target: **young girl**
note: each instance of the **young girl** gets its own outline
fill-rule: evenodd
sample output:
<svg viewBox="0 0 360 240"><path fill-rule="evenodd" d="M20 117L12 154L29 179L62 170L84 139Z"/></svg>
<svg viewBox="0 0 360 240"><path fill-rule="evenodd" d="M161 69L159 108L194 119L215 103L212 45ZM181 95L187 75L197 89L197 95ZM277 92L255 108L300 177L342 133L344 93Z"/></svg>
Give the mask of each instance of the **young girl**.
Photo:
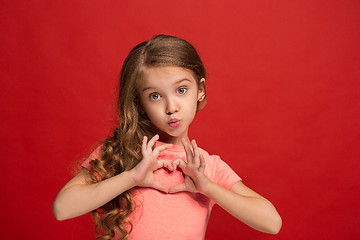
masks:
<svg viewBox="0 0 360 240"><path fill-rule="evenodd" d="M275 234L280 230L282 221L274 206L267 200L244 185L238 175L216 155L211 155L197 146L195 140L190 141L188 137L188 129L197 112L203 108L206 102L205 71L202 61L193 46L184 40L172 36L158 35L136 46L128 55L121 70L118 106L119 123L112 136L104 140L100 145L82 165L83 169L63 187L53 203L53 213L58 220L69 219L92 211L96 224L95 230L103 239L204 239L207 223L212 207L216 203L242 222L259 231Z"/></svg>

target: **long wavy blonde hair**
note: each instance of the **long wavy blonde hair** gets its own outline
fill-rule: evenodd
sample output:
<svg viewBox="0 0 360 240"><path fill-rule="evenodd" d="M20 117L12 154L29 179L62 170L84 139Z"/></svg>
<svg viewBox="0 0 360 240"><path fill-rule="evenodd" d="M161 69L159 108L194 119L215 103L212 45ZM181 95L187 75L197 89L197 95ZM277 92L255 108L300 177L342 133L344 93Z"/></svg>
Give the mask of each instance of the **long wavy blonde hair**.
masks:
<svg viewBox="0 0 360 240"><path fill-rule="evenodd" d="M158 66L175 66L191 70L196 78L198 86L205 90L205 84L199 80L207 77L204 66L196 50L191 44L184 40L173 36L165 35L158 35L145 42L143 42L133 48L125 60L122 67L120 77L119 95L117 103L118 123L112 135L102 142L102 153L100 157L90 162L90 168L89 175L92 182L96 182L104 180L131 169L137 165L142 159L141 152L141 144L144 135L150 138L154 135L153 127L150 121L146 115L142 113L138 93L138 89L144 76L144 73L147 68ZM124 192L98 209L91 212L96 224L95 231L99 237L96 239L113 239L116 231L121 235L121 239L127 239L132 230L132 224L126 217L135 209L130 190ZM198 111L202 108L206 102L206 94L204 100L198 103Z"/></svg>

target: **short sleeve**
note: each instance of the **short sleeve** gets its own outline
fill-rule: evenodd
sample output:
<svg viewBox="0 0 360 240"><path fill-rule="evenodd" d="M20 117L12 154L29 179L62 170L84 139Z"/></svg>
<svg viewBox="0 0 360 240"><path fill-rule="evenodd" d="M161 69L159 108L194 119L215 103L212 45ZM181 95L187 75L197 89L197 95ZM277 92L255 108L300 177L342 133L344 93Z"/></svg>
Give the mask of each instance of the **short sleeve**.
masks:
<svg viewBox="0 0 360 240"><path fill-rule="evenodd" d="M101 145L97 147L84 162L83 162L81 166L84 168L91 170L90 169L90 161L91 161L100 157L102 153L102 149Z"/></svg>
<svg viewBox="0 0 360 240"><path fill-rule="evenodd" d="M231 169L229 165L222 160L221 160L219 156L214 156L216 160L217 164L215 170L215 174L214 179L215 183L216 183L223 187L227 189L231 189L237 182L241 181L241 178Z"/></svg>

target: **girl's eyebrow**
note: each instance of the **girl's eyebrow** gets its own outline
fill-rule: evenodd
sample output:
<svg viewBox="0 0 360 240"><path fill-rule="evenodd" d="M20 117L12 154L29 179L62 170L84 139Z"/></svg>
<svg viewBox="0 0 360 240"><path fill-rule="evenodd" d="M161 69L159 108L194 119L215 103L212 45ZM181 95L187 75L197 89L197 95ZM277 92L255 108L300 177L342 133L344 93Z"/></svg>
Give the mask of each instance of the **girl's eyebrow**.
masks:
<svg viewBox="0 0 360 240"><path fill-rule="evenodd" d="M182 79L174 83L173 85L175 85L184 81L189 81L190 82L192 81L186 78L185 78L183 79Z"/></svg>
<svg viewBox="0 0 360 240"><path fill-rule="evenodd" d="M192 81L186 78L183 79L181 79L175 82L173 85L176 85L184 81L186 81L190 82ZM154 89L154 87L149 86L151 87L146 87L141 91L144 92L147 90Z"/></svg>
<svg viewBox="0 0 360 240"><path fill-rule="evenodd" d="M151 87L147 87L143 89L142 92L146 92L144 91L149 90L153 88Z"/></svg>

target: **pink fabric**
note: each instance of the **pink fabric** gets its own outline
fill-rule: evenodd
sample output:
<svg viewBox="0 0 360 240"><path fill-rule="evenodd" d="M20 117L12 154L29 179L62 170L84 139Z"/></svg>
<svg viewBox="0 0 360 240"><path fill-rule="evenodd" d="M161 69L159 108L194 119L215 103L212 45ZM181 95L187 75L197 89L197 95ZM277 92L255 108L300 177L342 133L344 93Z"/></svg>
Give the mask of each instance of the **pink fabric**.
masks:
<svg viewBox="0 0 360 240"><path fill-rule="evenodd" d="M130 221L133 223L134 227L129 239L139 240L164 239L193 239L195 240L204 239L206 228L211 210L215 202L202 194L196 193L184 192L173 194L166 194L150 188L133 188L131 191L133 195L136 206L135 212L129 216ZM210 180L228 189L229 189L236 183L242 179L224 162L217 155L210 155L205 151L200 148L200 152L205 158L206 163L205 174ZM173 186L184 182L184 177L181 171L177 170L170 172L165 169L160 169L154 172L154 177L165 186ZM164 159L171 162L177 158L181 158L186 161L186 156L183 147L174 145L174 147L161 152L158 159ZM101 154L101 147L98 147L82 165L82 166L89 169L89 162ZM156 145L160 145L165 143L157 142Z"/></svg>

